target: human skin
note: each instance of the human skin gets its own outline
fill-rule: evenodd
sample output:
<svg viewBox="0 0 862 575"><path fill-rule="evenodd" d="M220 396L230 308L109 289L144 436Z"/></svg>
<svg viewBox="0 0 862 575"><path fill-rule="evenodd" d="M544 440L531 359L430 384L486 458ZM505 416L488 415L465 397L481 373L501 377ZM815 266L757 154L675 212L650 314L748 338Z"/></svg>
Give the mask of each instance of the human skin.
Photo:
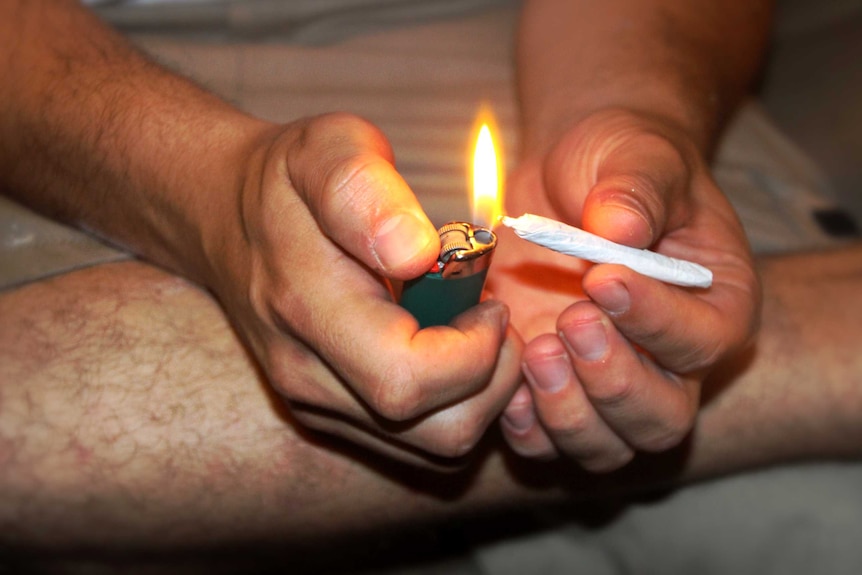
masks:
<svg viewBox="0 0 862 575"><path fill-rule="evenodd" d="M525 339L524 370L528 383L517 392L502 418L504 435L521 455L542 458L564 455L597 472L624 466L638 451L661 451L685 439L696 417L703 380L717 363L745 348L756 329L760 308L760 287L742 226L709 173L709 157L720 128L746 92L761 63L769 27L772 3L674 0L593 2L533 0L525 3L519 31L518 73L524 144L523 157L509 185L509 214L530 212L562 220L618 242L698 262L714 271L714 283L708 290L677 288L639 275L622 266L593 266L520 241L504 229L490 286L496 296L511 305L513 322Z"/></svg>
<svg viewBox="0 0 862 575"><path fill-rule="evenodd" d="M419 464L434 456L456 457L470 450L507 403L507 436L522 455L549 456L561 450L593 470L607 470L625 464L637 449L662 450L682 440L692 427L702 376L720 358L738 349L752 332L757 310L757 284L739 226L719 194L703 183L705 168L700 153L717 125L716 118L749 72L747 59L720 54L731 67L714 66L716 50L739 47L747 55L758 27L733 27L749 13L723 7L713 40L731 28L744 40L704 46L702 13L682 2L612 3L603 8L585 6L577 19L552 2L528 2L523 25L521 68L528 156L510 195L512 207L561 217L614 239L695 259L716 268L716 287L703 297L686 296L618 270L611 277L595 269L586 278L587 295L606 307L584 306L560 316L575 297L549 299L540 310L516 272L493 274L492 289L515 309L517 327L530 339L548 330L548 316L566 320L569 345L588 342L587 331L598 326L611 330L609 303L622 285L639 305L615 315L601 369L591 369L571 353L583 389L566 377L565 400L553 402L570 413L588 412L577 425L589 429L573 442L570 425L558 430L567 440L552 441L546 412L543 427L530 420L534 405L524 387L510 404L520 379L521 340L508 326L508 310L490 301L463 315L452 326L420 331L412 318L393 303L385 280L410 278L429 268L439 248L435 232L394 167L387 140L372 126L348 115L333 115L276 127L249 117L189 83L154 66L74 2L5 2L4 34L13 39L3 63L6 89L0 95L7 114L1 127L4 186L16 198L54 216L86 226L213 291L272 383L302 423ZM585 169L570 158L581 142L599 140L603 181L574 195L555 182ZM629 49L583 51L579 45L538 45L560 33L559 22L591 23L583 30L564 28L565 36ZM534 381L549 357L563 358L564 348L549 351L546 337L531 346L525 373ZM632 15L626 33L632 45L611 42L596 33L621 13ZM500 249L498 269L518 270L538 259L520 247ZM631 92L628 76L635 69L665 88L627 101L618 95ZM607 128L620 118L636 130L622 153L611 144L619 134ZM665 329L693 313L713 329L682 332ZM554 70L572 53L585 54L583 69ZM704 94L719 95L721 105L707 111L691 104ZM530 171L550 182L547 193L532 193ZM580 100L556 81L562 78L571 85L592 86ZM631 174L632 162L649 165L657 173ZM585 82L599 68L613 81ZM644 161L637 150L645 143L656 151ZM663 309L660 322L637 309ZM616 183L636 184L626 200ZM639 344L656 363L633 351L629 343ZM651 53L644 68L631 54ZM445 352L466 347L478 351L472 355ZM692 55L681 63L670 57L678 52ZM670 102L677 116L655 107ZM441 354L454 359L442 366L436 360ZM594 409L598 399L612 407Z"/></svg>
<svg viewBox="0 0 862 575"><path fill-rule="evenodd" d="M483 512L558 501L595 501L608 494L626 493L799 460L854 459L862 455L862 359L857 351L862 319L862 245L834 251L772 258L761 262L765 293L763 328L749 355L723 365L711 377L700 415L688 442L661 455L639 454L627 468L604 475L587 474L569 459L540 462L513 457L503 442L491 436L462 470L445 474L421 471L378 457L353 445L305 432L283 408L211 294L181 279L140 262L102 265L0 293L0 546L15 556L93 558L149 557L243 545L289 546Z"/></svg>
<svg viewBox="0 0 862 575"><path fill-rule="evenodd" d="M0 186L13 197L56 218L83 226L212 291L272 384L302 423L418 464L436 465L440 457L457 457L474 447L511 397L520 379L520 340L508 326L508 310L498 302L488 301L461 315L450 325L420 331L413 317L393 301L387 281L414 278L429 269L439 254L439 238L415 197L392 164L392 152L385 137L371 124L348 114L333 114L278 126L250 117L200 88L152 63L74 0L5 0L0 6L0 71L5 79L0 88L0 117Z"/></svg>
<svg viewBox="0 0 862 575"><path fill-rule="evenodd" d="M40 282L0 295L0 529L5 549L86 556L113 551L168 551L217 547L229 543L296 543L539 501L591 500L619 490L627 492L798 459L859 456L860 366L856 346L859 322L860 248L840 252L773 259L762 264L766 289L764 330L749 355L721 363L711 378L691 440L661 456L641 455L623 471L598 477L583 473L577 458L545 463L518 460L490 436L462 471L445 475L422 473L376 457L359 448L304 431L307 424L385 452L391 442L335 425L339 418L314 419L294 401L288 411L271 388L259 367L259 352L224 314L224 302L193 284L139 261L98 267ZM55 153L54 163L28 164L8 136L22 126L4 123L4 183L35 204L50 203L50 181L75 182L63 171L86 165L89 182L104 192L119 184L162 189L161 177L180 183L183 189L214 186L237 167L230 159L208 162L206 171L182 161L184 154L220 158L224 138L256 150L255 138L236 126L263 127L176 78L157 74L165 93L203 98L204 122L191 124L207 145L201 152L199 138L180 139L169 152L178 167L166 173L138 173L128 181L130 166L115 170L81 161L113 134L100 134L83 142L56 132L35 143ZM457 428L469 409L442 416L434 434L410 437L402 426L385 426L387 440L444 445L443 454L455 455L476 442L487 421L463 431ZM341 133L355 131L390 178L380 140L372 127L342 115L313 123L324 133L335 123ZM139 221L122 208L105 217L103 233L121 236L126 227L161 225L162 218ZM303 124L281 133L280 144L264 148L276 155L299 136L318 134ZM134 245L165 266L179 268L172 248ZM4 39L28 29L9 30L10 18L0 18ZM158 153L158 146L141 137L143 157ZM209 271L191 270L186 275L206 285ZM510 394L508 375L493 403ZM526 351L545 354L543 336ZM81 206L55 207L73 219ZM2 102L11 106L10 83L4 83ZM176 224L144 236L170 236ZM49 4L30 1L15 8L30 10ZM504 315L501 309L484 307L478 314ZM487 336L493 345L502 339L502 328ZM133 59L148 74L159 72L145 62ZM53 126L75 125L73 115ZM18 63L6 79L22 73ZM109 100L110 90L92 92ZM198 249L194 242L184 242L183 249ZM430 437L449 430L451 438Z"/></svg>

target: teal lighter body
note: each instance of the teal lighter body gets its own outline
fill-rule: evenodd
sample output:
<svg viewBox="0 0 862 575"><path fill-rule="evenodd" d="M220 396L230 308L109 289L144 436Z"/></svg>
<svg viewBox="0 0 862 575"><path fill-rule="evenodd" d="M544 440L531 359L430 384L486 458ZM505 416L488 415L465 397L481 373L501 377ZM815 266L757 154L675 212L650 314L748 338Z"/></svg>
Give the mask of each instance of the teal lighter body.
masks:
<svg viewBox="0 0 862 575"><path fill-rule="evenodd" d="M421 328L439 325L447 325L454 317L479 303L486 276L496 244L496 235L486 228L463 222L451 222L438 229L441 243L440 257L432 270L416 279L405 282L399 303L416 318Z"/></svg>

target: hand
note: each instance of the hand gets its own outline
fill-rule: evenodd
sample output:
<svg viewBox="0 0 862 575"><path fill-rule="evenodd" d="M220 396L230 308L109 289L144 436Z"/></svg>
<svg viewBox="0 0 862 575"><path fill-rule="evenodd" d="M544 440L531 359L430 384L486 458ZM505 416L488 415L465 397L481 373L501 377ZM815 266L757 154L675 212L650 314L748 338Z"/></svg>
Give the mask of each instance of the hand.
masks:
<svg viewBox="0 0 862 575"><path fill-rule="evenodd" d="M287 400L295 417L309 428L330 433L406 461L423 462L428 454L452 458L468 452L509 401L519 379L520 342L507 328L508 310L500 302L485 302L456 318L450 326L420 330L412 316L393 302L386 279L403 280L421 275L435 263L440 248L438 235L409 188L392 166L392 152L381 133L365 122L348 115L330 115L290 124L267 136L249 161L250 168L234 210L210 234L211 286L264 369L276 391Z"/></svg>
<svg viewBox="0 0 862 575"><path fill-rule="evenodd" d="M586 470L609 471L626 464L637 451L661 451L676 445L691 431L698 409L701 381L716 363L745 344L755 332L760 304L760 286L741 225L710 175L704 158L686 136L660 120L617 109L591 115L565 134L545 157L528 158L510 183L510 215L531 212L559 219L620 243L702 263L714 272L714 285L706 290L680 288L652 280L618 265L592 265L527 243L503 229L489 284L497 297L510 304L513 324L525 338L524 372L529 385L519 389L502 418L503 433L513 449L524 456L546 458L563 455L576 459Z"/></svg>

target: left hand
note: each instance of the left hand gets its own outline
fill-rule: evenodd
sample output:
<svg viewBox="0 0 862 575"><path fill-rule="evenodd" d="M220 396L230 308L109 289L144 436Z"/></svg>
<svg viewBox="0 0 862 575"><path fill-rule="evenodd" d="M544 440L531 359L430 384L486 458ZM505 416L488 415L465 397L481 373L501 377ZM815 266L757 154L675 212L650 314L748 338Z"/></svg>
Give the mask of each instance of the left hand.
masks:
<svg viewBox="0 0 862 575"><path fill-rule="evenodd" d="M516 217L527 211L561 220L616 242L698 262L714 271L714 284L708 289L687 289L665 284L618 265L595 265L530 244L503 228L488 287L511 308L512 323L527 341L522 369L528 382L515 395L502 417L502 430L510 446L522 456L541 458L569 456L591 471L609 471L625 465L637 451L658 452L675 446L691 431L698 410L701 382L718 361L742 347L755 334L760 305L760 286L743 228L712 178L703 155L686 135L661 119L616 109L593 113L563 135L547 155L528 158L510 181L508 212Z"/></svg>

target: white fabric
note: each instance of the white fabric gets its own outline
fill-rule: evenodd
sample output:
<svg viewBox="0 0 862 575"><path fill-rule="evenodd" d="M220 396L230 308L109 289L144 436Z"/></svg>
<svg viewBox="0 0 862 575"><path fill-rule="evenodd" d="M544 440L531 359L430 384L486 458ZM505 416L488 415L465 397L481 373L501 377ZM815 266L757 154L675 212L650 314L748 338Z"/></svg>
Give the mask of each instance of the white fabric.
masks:
<svg viewBox="0 0 862 575"><path fill-rule="evenodd" d="M69 227L49 220L14 202L0 194L0 290L12 287L52 275L94 265L127 259L128 255L88 235Z"/></svg>
<svg viewBox="0 0 862 575"><path fill-rule="evenodd" d="M714 177L735 208L747 232L754 251L760 254L788 252L823 248L836 245L837 240L826 233L817 222L814 215L817 211L827 211L839 205L826 179L818 167L792 142L777 128L758 103L752 102L742 109L723 137L713 168Z"/></svg>
<svg viewBox="0 0 862 575"><path fill-rule="evenodd" d="M517 4L519 0L112 0L91 0L104 19L126 29L155 31L178 30L219 37L264 37L306 44L328 44L358 34L390 29L399 26L461 15L490 7Z"/></svg>
<svg viewBox="0 0 862 575"><path fill-rule="evenodd" d="M862 531L862 465L837 463L770 469L708 482L625 504L609 502L607 519L596 524L578 521L576 514L546 510L540 520L548 526L518 538L486 544L477 549L472 558L484 575L695 575L845 575L862 573L862 550L859 546L859 535Z"/></svg>

